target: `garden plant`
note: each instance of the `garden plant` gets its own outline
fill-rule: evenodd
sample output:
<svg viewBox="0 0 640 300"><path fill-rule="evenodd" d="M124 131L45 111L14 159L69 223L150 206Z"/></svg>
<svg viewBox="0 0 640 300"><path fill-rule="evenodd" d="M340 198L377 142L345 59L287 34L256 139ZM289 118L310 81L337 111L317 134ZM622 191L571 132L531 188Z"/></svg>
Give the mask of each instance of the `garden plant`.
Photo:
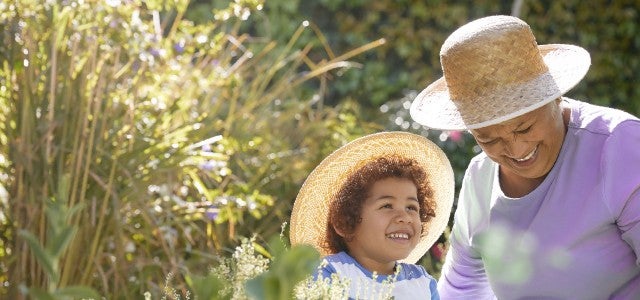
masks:
<svg viewBox="0 0 640 300"><path fill-rule="evenodd" d="M219 266L246 237L259 236L253 243L262 256L271 258L270 249L262 247L270 236L279 236L281 223L286 219L289 199L315 160L332 148L374 127L355 119L356 104L335 107L323 106L323 90L333 71L353 67L349 59L381 44L378 40L336 56L309 22L301 22L287 43L282 44L242 32L243 24L264 5L258 0L235 1L213 12L213 19L197 23L184 18L189 1L84 1L80 0L50 1L21 0L0 4L0 40L0 229L0 298L71 299L80 298L139 299L146 293L156 299L165 293L165 278L171 274L171 289L202 294L200 276L209 276L211 267ZM314 43L296 43L304 35L315 36Z"/></svg>
<svg viewBox="0 0 640 300"><path fill-rule="evenodd" d="M634 79L640 67L640 20L636 1L527 1L317 0L18 0L0 2L0 172L0 299L222 299L343 298L344 286L332 287L308 280L320 257L311 247L289 247L286 225L294 198L307 175L327 154L353 139L379 130L407 130L429 137L445 150L453 166L458 186L468 160L480 150L468 133L428 130L411 121L407 110L418 89L441 76L438 51L445 37L458 26L483 15L516 13L528 21L542 42L569 41L587 48L592 54L592 67L587 77L570 96L640 114ZM437 279L446 247L447 232L420 262Z"/></svg>

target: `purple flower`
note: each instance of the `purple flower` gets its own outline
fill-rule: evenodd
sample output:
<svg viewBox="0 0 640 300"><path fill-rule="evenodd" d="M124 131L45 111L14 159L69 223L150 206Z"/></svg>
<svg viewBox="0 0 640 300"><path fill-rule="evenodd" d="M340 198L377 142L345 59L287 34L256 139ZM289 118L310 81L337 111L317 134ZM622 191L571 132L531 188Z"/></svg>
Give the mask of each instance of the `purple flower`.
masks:
<svg viewBox="0 0 640 300"><path fill-rule="evenodd" d="M208 160L208 161L200 165L200 168L205 171L210 171L217 167L217 163L213 160Z"/></svg>
<svg viewBox="0 0 640 300"><path fill-rule="evenodd" d="M184 51L184 43L178 43L173 46L174 51L175 51L179 54L183 53Z"/></svg>
<svg viewBox="0 0 640 300"><path fill-rule="evenodd" d="M134 71L138 71L140 68L141 63L139 62L141 61L138 60L134 61L134 62L132 66L132 70Z"/></svg>
<svg viewBox="0 0 640 300"><path fill-rule="evenodd" d="M218 215L218 211L217 207L213 206L210 207L210 208L206 210L205 215L205 216L207 219L212 221L216 219Z"/></svg>
<svg viewBox="0 0 640 300"><path fill-rule="evenodd" d="M151 48L149 51L149 52L152 56L156 58L160 56L160 52L159 50L155 48Z"/></svg>

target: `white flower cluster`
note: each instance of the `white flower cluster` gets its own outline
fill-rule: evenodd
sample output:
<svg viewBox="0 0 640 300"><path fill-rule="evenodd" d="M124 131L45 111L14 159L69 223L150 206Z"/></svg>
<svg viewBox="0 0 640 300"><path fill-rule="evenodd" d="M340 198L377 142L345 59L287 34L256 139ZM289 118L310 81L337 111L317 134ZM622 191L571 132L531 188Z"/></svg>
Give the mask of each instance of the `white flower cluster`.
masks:
<svg viewBox="0 0 640 300"><path fill-rule="evenodd" d="M351 280L347 278L342 278L336 274L332 274L330 278L323 278L321 277L315 280L311 276L301 282L295 287L294 292L295 299L329 299L344 300L348 299Z"/></svg>
<svg viewBox="0 0 640 300"><path fill-rule="evenodd" d="M182 300L181 294L174 288L170 285L171 282L174 276L172 272L168 273L165 279L165 285L163 289L163 298L162 296L161 300L173 299L171 300ZM185 296L185 300L190 300L190 292L187 290L184 296ZM150 293L147 292L143 295L145 296L145 300L149 300L150 298Z"/></svg>
<svg viewBox="0 0 640 300"><path fill-rule="evenodd" d="M245 290L245 283L249 280L267 271L270 260L259 254L256 254L253 244L255 241L255 236L250 239L243 239L241 245L237 247L231 258L226 259L218 266L213 268L211 272L216 274L221 277L226 279L232 284L224 290L219 291L220 295L226 295L232 291L232 299L238 300L241 299L248 299Z"/></svg>
<svg viewBox="0 0 640 300"><path fill-rule="evenodd" d="M363 278L358 278L353 283L351 278L342 277L335 273L326 279L321 275L315 280L311 276L297 285L294 291L294 295L296 299L316 300L319 299L334 299L345 300L349 299L352 286L354 283L355 299L367 299L380 300L393 299L392 294L395 282L400 271L400 268L397 268L395 274L389 277L379 284L375 283L377 275L373 273L373 281ZM322 268L326 263L326 259L318 268Z"/></svg>
<svg viewBox="0 0 640 300"><path fill-rule="evenodd" d="M329 277L325 278L320 275L315 280L313 275L295 285L293 299L317 299L345 300L349 299L351 294L356 293L350 297L357 299L373 299L377 300L392 299L392 293L400 268L398 268L393 276L390 276L379 284L376 279L377 275L374 273L373 281L365 278L354 279L342 277L338 274L333 274ZM249 299L245 289L246 282L268 271L271 260L255 252L255 237L243 239L241 245L237 247L231 257L223 258L220 264L209 271L229 283L223 289L218 291L218 297L223 299L244 300ZM181 299L180 294L173 288L169 284L174 274L169 273L165 281L163 300L168 299ZM327 262L323 261L317 269L321 269ZM150 300L150 293L145 293L145 299ZM184 300L189 300L190 296L188 290Z"/></svg>

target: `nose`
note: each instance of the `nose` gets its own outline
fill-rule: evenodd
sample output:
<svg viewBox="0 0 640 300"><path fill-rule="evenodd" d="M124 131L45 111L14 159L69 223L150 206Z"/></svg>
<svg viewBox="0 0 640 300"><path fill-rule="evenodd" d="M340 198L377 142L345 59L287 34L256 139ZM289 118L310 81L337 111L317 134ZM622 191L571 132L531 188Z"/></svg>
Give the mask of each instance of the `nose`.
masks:
<svg viewBox="0 0 640 300"><path fill-rule="evenodd" d="M412 223L412 221L409 210L404 209L398 209L396 213L395 220L396 222L401 223Z"/></svg>
<svg viewBox="0 0 640 300"><path fill-rule="evenodd" d="M514 139L509 141L505 141L504 144L505 152L508 157L516 159L520 159L526 156L531 149L530 148L527 142L519 141L514 138Z"/></svg>

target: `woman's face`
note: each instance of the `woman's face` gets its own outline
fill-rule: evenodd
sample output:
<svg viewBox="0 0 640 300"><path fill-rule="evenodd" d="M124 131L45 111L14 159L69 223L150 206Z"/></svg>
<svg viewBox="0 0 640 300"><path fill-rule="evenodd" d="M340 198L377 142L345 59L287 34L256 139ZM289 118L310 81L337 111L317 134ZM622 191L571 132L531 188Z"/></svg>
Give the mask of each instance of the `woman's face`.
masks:
<svg viewBox="0 0 640 300"><path fill-rule="evenodd" d="M535 179L544 178L550 171L559 155L566 131L560 98L536 110L502 123L478 129L470 130L478 144L489 157L501 166L501 175L516 176L527 179Z"/></svg>

